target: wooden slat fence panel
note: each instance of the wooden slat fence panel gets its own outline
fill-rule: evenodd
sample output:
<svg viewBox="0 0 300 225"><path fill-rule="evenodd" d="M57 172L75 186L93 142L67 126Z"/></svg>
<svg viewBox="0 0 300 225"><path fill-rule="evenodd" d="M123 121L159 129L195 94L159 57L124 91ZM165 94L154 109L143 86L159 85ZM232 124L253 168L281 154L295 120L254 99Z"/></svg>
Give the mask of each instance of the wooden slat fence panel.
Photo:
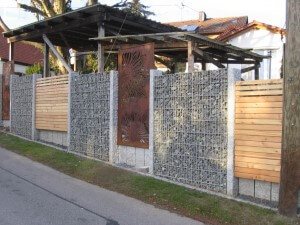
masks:
<svg viewBox="0 0 300 225"><path fill-rule="evenodd" d="M280 177L281 146L282 136L282 105L283 99L282 95L283 91L283 82L280 78L279 80L267 80L245 81L240 81L236 83L236 107L235 130L235 176L242 178L259 180L279 183Z"/></svg>
<svg viewBox="0 0 300 225"><path fill-rule="evenodd" d="M36 106L35 119L36 129L58 131L67 131L68 127L68 75L37 79L36 84Z"/></svg>

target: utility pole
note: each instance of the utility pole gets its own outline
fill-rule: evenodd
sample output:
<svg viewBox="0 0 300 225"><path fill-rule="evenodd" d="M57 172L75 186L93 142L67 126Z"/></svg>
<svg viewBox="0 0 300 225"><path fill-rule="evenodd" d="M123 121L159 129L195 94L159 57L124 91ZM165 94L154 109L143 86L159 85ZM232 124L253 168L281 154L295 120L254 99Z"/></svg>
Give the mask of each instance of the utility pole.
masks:
<svg viewBox="0 0 300 225"><path fill-rule="evenodd" d="M279 202L279 213L289 216L296 216L297 212L298 199L298 195L300 188L300 56L300 4L299 0L287 0L287 34L284 63L285 61L284 76L284 100L283 107L284 111L283 116L283 129L281 171L280 191Z"/></svg>

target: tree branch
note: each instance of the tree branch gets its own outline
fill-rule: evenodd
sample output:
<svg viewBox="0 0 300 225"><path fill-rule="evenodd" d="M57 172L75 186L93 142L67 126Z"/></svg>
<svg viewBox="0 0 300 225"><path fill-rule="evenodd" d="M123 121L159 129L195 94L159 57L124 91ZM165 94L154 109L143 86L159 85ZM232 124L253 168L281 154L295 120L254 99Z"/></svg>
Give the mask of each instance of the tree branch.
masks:
<svg viewBox="0 0 300 225"><path fill-rule="evenodd" d="M41 10L31 6L29 6L25 4L23 4L17 3L17 5L18 7L30 12L38 14L44 17L47 17L47 15Z"/></svg>

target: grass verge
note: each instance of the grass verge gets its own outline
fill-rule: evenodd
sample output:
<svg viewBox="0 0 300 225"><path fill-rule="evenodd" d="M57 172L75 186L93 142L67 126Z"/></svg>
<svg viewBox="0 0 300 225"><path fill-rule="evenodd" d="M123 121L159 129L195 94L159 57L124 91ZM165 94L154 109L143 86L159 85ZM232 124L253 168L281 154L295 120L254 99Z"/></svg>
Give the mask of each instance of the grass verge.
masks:
<svg viewBox="0 0 300 225"><path fill-rule="evenodd" d="M6 149L14 152L46 165L71 176L88 182L110 190L118 192L156 206L209 224L256 225L300 225L300 218L290 218L284 217L273 211L248 204L235 201L189 189L173 184L155 179L151 177L143 176L96 161L81 157L68 153L40 144L24 140L11 135L0 132L0 146Z"/></svg>

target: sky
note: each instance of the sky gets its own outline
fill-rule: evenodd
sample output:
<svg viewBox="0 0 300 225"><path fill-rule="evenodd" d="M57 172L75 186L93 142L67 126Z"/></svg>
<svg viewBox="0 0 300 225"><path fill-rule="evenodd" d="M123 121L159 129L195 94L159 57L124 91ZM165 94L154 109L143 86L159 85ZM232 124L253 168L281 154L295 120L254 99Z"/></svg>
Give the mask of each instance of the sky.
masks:
<svg viewBox="0 0 300 225"><path fill-rule="evenodd" d="M285 14L286 10L286 0L141 0L142 3L150 7L149 10L153 11L156 15L149 18L161 22L180 21L185 20L198 19L199 11L204 11L209 18L237 16L249 16L249 22L254 20L285 28L285 22L286 18ZM35 17L30 13L18 8L17 9L16 0L0 0L0 15L10 28L15 28L35 21ZM72 0L72 8L75 9L85 6L86 0ZM120 0L99 0L101 4L112 5ZM19 3L26 3L31 2L28 0L18 0Z"/></svg>

